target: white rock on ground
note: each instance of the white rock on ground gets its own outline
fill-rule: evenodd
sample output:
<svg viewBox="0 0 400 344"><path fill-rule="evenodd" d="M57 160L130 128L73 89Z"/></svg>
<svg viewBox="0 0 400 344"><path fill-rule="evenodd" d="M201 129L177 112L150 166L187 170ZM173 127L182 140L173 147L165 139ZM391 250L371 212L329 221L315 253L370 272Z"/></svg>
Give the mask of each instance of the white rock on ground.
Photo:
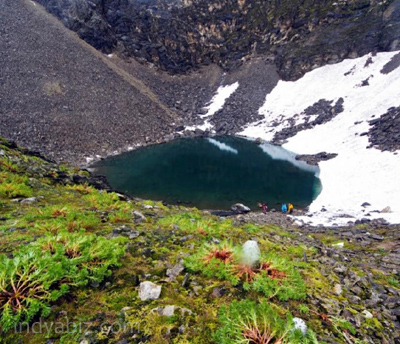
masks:
<svg viewBox="0 0 400 344"><path fill-rule="evenodd" d="M159 299L158 298L160 297L162 287L155 284L149 281L145 281L145 282L140 283L139 292L139 297L142 301Z"/></svg>
<svg viewBox="0 0 400 344"><path fill-rule="evenodd" d="M293 318L294 325L294 329L300 329L304 336L305 335L307 331L307 326L304 320L300 318L296 317Z"/></svg>
<svg viewBox="0 0 400 344"><path fill-rule="evenodd" d="M242 249L242 254L243 254L242 258L242 262L243 264L252 266L260 260L261 254L259 247L257 242L253 240L248 240L243 244Z"/></svg>

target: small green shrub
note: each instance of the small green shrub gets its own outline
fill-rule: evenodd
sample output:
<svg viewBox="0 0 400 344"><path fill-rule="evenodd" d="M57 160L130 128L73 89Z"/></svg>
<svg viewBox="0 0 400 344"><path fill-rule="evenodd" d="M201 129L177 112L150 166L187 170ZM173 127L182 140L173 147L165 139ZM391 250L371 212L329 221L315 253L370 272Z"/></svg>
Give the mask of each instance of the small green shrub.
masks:
<svg viewBox="0 0 400 344"><path fill-rule="evenodd" d="M388 277L387 282L391 285L397 288L399 288L400 284L398 277L395 275L391 275L393 276Z"/></svg>
<svg viewBox="0 0 400 344"><path fill-rule="evenodd" d="M130 211L129 207L124 207L126 208L113 212L115 213L110 214L109 219L112 223L127 223L133 220L131 219L133 218L131 210Z"/></svg>
<svg viewBox="0 0 400 344"><path fill-rule="evenodd" d="M83 195L86 195L91 194L95 192L95 190L93 187L86 184L80 184L76 185L69 185L66 187L67 189L76 191Z"/></svg>
<svg viewBox="0 0 400 344"><path fill-rule="evenodd" d="M119 201L119 197L118 195L114 193L110 193L103 191L98 191L100 192L96 192L90 193L84 196L84 197L94 209L101 210L112 210L119 209L121 205L121 202Z"/></svg>
<svg viewBox="0 0 400 344"><path fill-rule="evenodd" d="M24 218L29 222L34 222L36 227L46 228L47 226L49 231L54 232L54 228L68 229L69 232L83 230L94 230L100 225L101 221L100 217L97 213L89 211L83 211L70 206L61 206L48 206L41 208L31 208Z"/></svg>
<svg viewBox="0 0 400 344"><path fill-rule="evenodd" d="M352 324L346 320L342 318L336 317L331 317L330 320L334 329L337 331L335 332L342 333L344 329L345 330L349 332L353 335L357 334L356 333L356 330Z"/></svg>
<svg viewBox="0 0 400 344"><path fill-rule="evenodd" d="M0 170L11 171L9 172L14 172L14 173L18 171L18 167L7 158L6 157L2 157L1 159L0 157Z"/></svg>
<svg viewBox="0 0 400 344"><path fill-rule="evenodd" d="M120 265L119 260L124 255L125 249L120 243L127 239L121 238L108 239L104 237L86 233L82 231L77 233L62 232L55 236L47 236L31 244L31 246L40 248L43 251L51 251L56 257L61 255L67 257L74 266L73 271L79 270L80 275L70 278L74 285L86 285L89 281L100 282L107 276L111 275L111 267ZM81 276L85 276L84 280Z"/></svg>
<svg viewBox="0 0 400 344"><path fill-rule="evenodd" d="M90 281L99 282L111 274L111 268L120 265L119 261L124 253L124 249L117 240L109 240L103 237L94 235L88 235L83 232L75 233L62 232L56 236L48 236L21 248L15 253L13 258L9 258L4 255L0 255L0 306L1 312L0 325L5 332L21 322L29 322L37 314L47 316L50 312L50 303L55 301L70 291L71 287L78 287L87 285Z"/></svg>
<svg viewBox="0 0 400 344"><path fill-rule="evenodd" d="M298 307L300 313L307 314L309 314L310 310L308 306L304 304L300 304Z"/></svg>
<svg viewBox="0 0 400 344"><path fill-rule="evenodd" d="M164 227L171 228L176 225L180 230L190 233L194 233L203 235L206 237L215 236L219 237L224 235L230 230L232 230L232 223L230 220L222 221L218 221L213 218L209 218L205 217L200 213L185 213L176 215L172 215L164 218L158 221L158 224Z"/></svg>
<svg viewBox="0 0 400 344"><path fill-rule="evenodd" d="M28 185L29 179L25 176L21 176L17 174L9 172L0 172L0 197L7 198L26 197L30 197L34 194L32 188Z"/></svg>
<svg viewBox="0 0 400 344"><path fill-rule="evenodd" d="M302 343L307 344L318 343L314 331L308 330L304 336L300 329L295 329L293 319L291 314L285 314L280 308L265 301L257 302L246 299L242 301L234 301L228 306L222 306L219 313L219 318L222 326L215 332L213 338L216 344L250 344L254 343L269 344L281 344L285 343L298 344Z"/></svg>

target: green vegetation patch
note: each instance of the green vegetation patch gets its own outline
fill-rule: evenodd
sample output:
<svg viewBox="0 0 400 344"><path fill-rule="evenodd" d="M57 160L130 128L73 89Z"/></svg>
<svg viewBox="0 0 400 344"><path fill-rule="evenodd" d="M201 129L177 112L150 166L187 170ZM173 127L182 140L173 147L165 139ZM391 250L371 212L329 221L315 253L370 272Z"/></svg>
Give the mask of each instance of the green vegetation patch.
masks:
<svg viewBox="0 0 400 344"><path fill-rule="evenodd" d="M3 198L29 197L33 196L33 191L29 184L29 179L25 176L21 176L12 172L6 172L2 171L0 174L0 197Z"/></svg>
<svg viewBox="0 0 400 344"><path fill-rule="evenodd" d="M21 322L29 322L37 314L47 316L50 312L50 303L57 300L70 291L71 287L78 287L85 286L90 282L100 282L107 276L111 275L111 268L119 265L120 258L124 255L124 247L116 239L110 240L100 236L90 235L83 232L74 233L62 232L55 236L49 235L25 246L16 251L12 259L0 254L0 301L1 313L0 324L5 332Z"/></svg>
<svg viewBox="0 0 400 344"><path fill-rule="evenodd" d="M297 268L296 263L274 253L267 254L263 254L259 262L252 266L242 263L242 255L241 248L230 243L225 242L220 244L206 244L195 254L186 258L184 262L185 267L190 271L195 272L200 272L210 278L214 277L221 280L228 280L235 286L242 285L245 290L259 292L270 298L275 297L280 300L298 299L302 299L306 297L306 285Z"/></svg>
<svg viewBox="0 0 400 344"><path fill-rule="evenodd" d="M318 343L315 335L313 331L308 328L304 333L299 329L295 327L292 315L275 305L271 304L264 300L259 303L249 300L235 301L228 306L222 306L219 313L219 317L222 326L215 332L214 337L215 343L224 344L265 343L288 343L295 344L300 343L305 344Z"/></svg>
<svg viewBox="0 0 400 344"><path fill-rule="evenodd" d="M232 234L232 231L238 228L233 228L232 221L230 220L218 221L212 217L208 217L203 214L199 211L194 211L181 214L171 215L164 218L158 221L158 224L163 227L170 228L176 228L189 233L199 234L205 237L223 237L228 234Z"/></svg>

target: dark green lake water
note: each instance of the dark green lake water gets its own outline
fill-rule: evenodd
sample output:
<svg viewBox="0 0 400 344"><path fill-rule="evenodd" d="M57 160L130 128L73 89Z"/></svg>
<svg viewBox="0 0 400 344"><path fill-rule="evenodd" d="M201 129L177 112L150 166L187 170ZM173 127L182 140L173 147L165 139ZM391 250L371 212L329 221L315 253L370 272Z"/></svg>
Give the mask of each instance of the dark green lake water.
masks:
<svg viewBox="0 0 400 344"><path fill-rule="evenodd" d="M298 207L304 207L310 204L321 191L321 183L317 177L318 169L295 160L293 154L279 147L266 144L260 145L248 140L234 137L220 137L211 139L206 138L182 139L159 145L151 146L105 159L94 164L95 172L106 176L112 187L127 194L145 199L162 200L170 204L184 204L204 209L229 209L232 204L240 202L256 210L257 202L265 202L271 208L280 209L281 202L292 203Z"/></svg>

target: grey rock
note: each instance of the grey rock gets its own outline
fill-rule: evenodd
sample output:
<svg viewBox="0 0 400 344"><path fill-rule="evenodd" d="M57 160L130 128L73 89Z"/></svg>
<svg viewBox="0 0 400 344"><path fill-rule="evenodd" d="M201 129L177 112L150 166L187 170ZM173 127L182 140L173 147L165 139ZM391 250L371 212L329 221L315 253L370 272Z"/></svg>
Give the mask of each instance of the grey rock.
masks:
<svg viewBox="0 0 400 344"><path fill-rule="evenodd" d="M169 305L164 307L161 313L161 315L168 317L170 317L174 315L177 308L178 309L179 307L173 305Z"/></svg>
<svg viewBox="0 0 400 344"><path fill-rule="evenodd" d="M133 239L137 238L140 234L139 231L133 230L132 229L129 233L128 237L130 238L128 239Z"/></svg>
<svg viewBox="0 0 400 344"><path fill-rule="evenodd" d="M356 287L353 287L350 289L351 291L352 292L358 296L361 296L363 293L362 289L360 287L354 286Z"/></svg>
<svg viewBox="0 0 400 344"><path fill-rule="evenodd" d="M367 310L363 310L362 313L363 316L367 319L369 319L373 318L373 314Z"/></svg>
<svg viewBox="0 0 400 344"><path fill-rule="evenodd" d="M231 206L231 210L238 214L241 214L250 212L251 210L250 208L240 203L238 203Z"/></svg>
<svg viewBox="0 0 400 344"><path fill-rule="evenodd" d="M28 204L33 203L38 201L39 200L35 197L31 197L29 198L23 199L19 202L22 204Z"/></svg>
<svg viewBox="0 0 400 344"><path fill-rule="evenodd" d="M133 211L133 215L136 223L137 222L138 223L147 222L147 220L145 216L141 213L138 211Z"/></svg>
<svg viewBox="0 0 400 344"><path fill-rule="evenodd" d="M370 237L375 240L380 241L384 240L384 237L379 235L373 234L371 234Z"/></svg>
<svg viewBox="0 0 400 344"><path fill-rule="evenodd" d="M174 281L179 274L184 271L184 267L182 261L180 262L172 268L171 269L167 269L166 274L169 278L169 281Z"/></svg>
<svg viewBox="0 0 400 344"><path fill-rule="evenodd" d="M189 274L187 272L184 277L184 279L181 285L184 288L188 288L190 284L189 278Z"/></svg>
<svg viewBox="0 0 400 344"><path fill-rule="evenodd" d="M213 289L212 296L216 298L220 298L221 297L226 293L226 289L222 287L214 287Z"/></svg>
<svg viewBox="0 0 400 344"><path fill-rule="evenodd" d="M334 158L339 154L334 153L330 153L323 152L313 155L298 155L294 158L297 160L301 161L305 161L307 164L317 166L319 162L324 161L326 161Z"/></svg>
<svg viewBox="0 0 400 344"><path fill-rule="evenodd" d="M343 290L341 285L339 284L335 284L334 289L334 293L339 296L343 293Z"/></svg>
<svg viewBox="0 0 400 344"><path fill-rule="evenodd" d="M390 206L388 206L386 207L379 212L381 213L390 213L391 211L391 210Z"/></svg>
<svg viewBox="0 0 400 344"><path fill-rule="evenodd" d="M149 281L145 281L145 282L140 283L139 290L139 297L142 301L159 299L158 298L160 297L162 287L155 284Z"/></svg>

